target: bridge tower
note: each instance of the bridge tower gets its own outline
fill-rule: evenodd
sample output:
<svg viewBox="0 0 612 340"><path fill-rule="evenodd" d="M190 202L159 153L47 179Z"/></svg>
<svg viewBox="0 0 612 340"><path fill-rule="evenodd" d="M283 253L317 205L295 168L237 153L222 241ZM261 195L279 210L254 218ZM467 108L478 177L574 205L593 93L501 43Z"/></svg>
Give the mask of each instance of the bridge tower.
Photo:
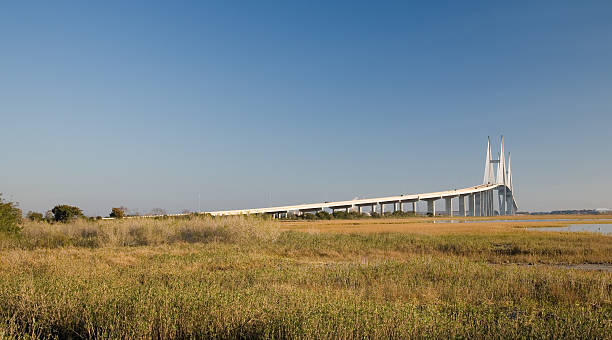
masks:
<svg viewBox="0 0 612 340"><path fill-rule="evenodd" d="M489 216L494 215L495 211L494 202L494 194L493 190L497 190L498 196L498 210L500 215L513 215L516 211L516 205L513 194L512 181L512 174L510 164L510 154L508 154L508 164L506 167L506 162L503 136L501 136L501 141L500 152L497 159L493 159L491 153L491 148L490 137L488 138L483 185L493 185L497 183L498 187L482 193L482 204L485 207L481 209L481 216ZM493 168L497 164L497 169Z"/></svg>
<svg viewBox="0 0 612 340"><path fill-rule="evenodd" d="M494 172L493 165L494 161L492 160L491 149L490 137L488 137L488 142L487 146L486 157L484 175L483 184L487 185L488 184L493 184L494 182Z"/></svg>
<svg viewBox="0 0 612 340"><path fill-rule="evenodd" d="M497 170L497 184L501 185L503 186L501 190L498 189L499 205L499 211L500 215L506 215L507 203L506 178L505 157L503 136L501 136L501 148Z"/></svg>

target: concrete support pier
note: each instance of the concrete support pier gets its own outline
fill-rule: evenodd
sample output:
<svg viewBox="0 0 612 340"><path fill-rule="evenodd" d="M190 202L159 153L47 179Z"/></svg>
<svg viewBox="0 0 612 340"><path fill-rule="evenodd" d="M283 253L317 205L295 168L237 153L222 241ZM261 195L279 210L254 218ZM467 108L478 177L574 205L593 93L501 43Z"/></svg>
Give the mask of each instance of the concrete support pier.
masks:
<svg viewBox="0 0 612 340"><path fill-rule="evenodd" d="M451 216L452 217L453 210L452 199L454 198L450 197L446 197L445 200L445 212L447 216Z"/></svg>
<svg viewBox="0 0 612 340"><path fill-rule="evenodd" d="M475 196L474 194L470 194L468 197L468 204L469 212L469 216L475 216Z"/></svg>
<svg viewBox="0 0 612 340"><path fill-rule="evenodd" d="M466 216L465 201L465 196L461 195L458 197L459 203L459 216L463 216L464 217Z"/></svg>
<svg viewBox="0 0 612 340"><path fill-rule="evenodd" d="M494 194L493 190L490 191L491 199L491 215L494 216L495 214L494 198Z"/></svg>
<svg viewBox="0 0 612 340"><path fill-rule="evenodd" d="M488 216L488 203L489 199L488 194L487 192L481 192L482 198L483 196L482 216Z"/></svg>
<svg viewBox="0 0 612 340"><path fill-rule="evenodd" d="M500 206L499 211L500 215L506 215L506 201L504 197L504 191L502 190L498 190L498 194L500 198L499 202L500 204Z"/></svg>
<svg viewBox="0 0 612 340"><path fill-rule="evenodd" d="M433 215L431 216L436 216L435 201L436 200L429 199L431 200L427 200L427 213Z"/></svg>

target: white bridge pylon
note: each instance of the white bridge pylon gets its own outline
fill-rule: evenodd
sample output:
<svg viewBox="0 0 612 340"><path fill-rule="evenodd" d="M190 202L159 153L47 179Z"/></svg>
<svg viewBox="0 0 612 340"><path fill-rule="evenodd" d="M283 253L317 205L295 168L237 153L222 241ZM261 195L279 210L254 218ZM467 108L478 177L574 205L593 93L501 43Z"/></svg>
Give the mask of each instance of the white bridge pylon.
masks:
<svg viewBox="0 0 612 340"><path fill-rule="evenodd" d="M385 213L385 206L391 206L391 211L405 211L404 207L410 203L412 212L417 213L417 201L427 201L427 214L432 216L441 215L436 209L436 201L445 200L445 209L442 214L448 216L478 216L515 215L517 207L513 192L510 159L510 153L508 157L508 164L506 168L503 135L501 141L501 147L498 159L492 159L490 138L489 137L486 153L484 179L482 184L470 187L445 191L373 198L357 199L342 201L314 203L264 208L218 211L205 212L214 216L253 214L271 214L276 217L287 216L292 213L298 215L309 213L314 213L328 209L334 212L340 210L347 212L352 211L362 213L365 207L371 213L375 212L380 214ZM454 201L458 201L458 211L455 211ZM497 174L494 179L495 169ZM496 204L495 195L498 199Z"/></svg>

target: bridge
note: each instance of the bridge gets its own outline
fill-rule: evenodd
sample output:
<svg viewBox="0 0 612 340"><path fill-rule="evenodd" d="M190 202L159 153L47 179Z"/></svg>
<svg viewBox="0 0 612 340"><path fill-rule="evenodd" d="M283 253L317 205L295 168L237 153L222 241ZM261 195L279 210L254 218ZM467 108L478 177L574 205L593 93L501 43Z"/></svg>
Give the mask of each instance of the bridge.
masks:
<svg viewBox="0 0 612 340"><path fill-rule="evenodd" d="M427 213L432 216L441 215L436 208L437 201L443 200L445 204L443 215L449 216L479 216L514 215L518 209L513 192L511 164L510 154L508 154L508 162L506 167L503 135L501 141L501 148L498 159L492 158L490 137L487 146L483 183L472 187L436 192L372 198L355 199L342 201L314 203L251 209L231 210L206 212L214 216L253 214L270 214L276 217L285 217L291 214L301 215L308 213L314 213L328 209L334 212L339 211L364 213L365 212L383 214L387 212L405 211L406 207L410 206L412 212L417 214L417 202L422 201L427 202ZM454 211L458 207L458 215Z"/></svg>

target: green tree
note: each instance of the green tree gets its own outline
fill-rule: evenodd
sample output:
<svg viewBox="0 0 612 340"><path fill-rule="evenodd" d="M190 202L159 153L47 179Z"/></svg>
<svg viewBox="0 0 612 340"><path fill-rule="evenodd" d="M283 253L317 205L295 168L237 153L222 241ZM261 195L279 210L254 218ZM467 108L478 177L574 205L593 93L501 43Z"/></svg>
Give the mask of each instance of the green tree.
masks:
<svg viewBox="0 0 612 340"><path fill-rule="evenodd" d="M121 218L125 217L127 210L127 208L122 206L117 208L113 207L110 214L109 213L109 217L116 218L120 219Z"/></svg>
<svg viewBox="0 0 612 340"><path fill-rule="evenodd" d="M32 211L30 211L26 214L26 218L31 221L42 221L43 219L43 214L41 213L36 212Z"/></svg>
<svg viewBox="0 0 612 340"><path fill-rule="evenodd" d="M18 232L20 229L19 224L21 221L22 215L21 211L16 203L3 200L0 193L0 232Z"/></svg>
<svg viewBox="0 0 612 340"><path fill-rule="evenodd" d="M75 206L63 205L57 205L51 210L53 214L55 221L62 222L68 222L79 217L84 217L81 209Z"/></svg>
<svg viewBox="0 0 612 340"><path fill-rule="evenodd" d="M332 217L332 215L325 211L318 211L315 215L317 219L324 220L330 220Z"/></svg>

